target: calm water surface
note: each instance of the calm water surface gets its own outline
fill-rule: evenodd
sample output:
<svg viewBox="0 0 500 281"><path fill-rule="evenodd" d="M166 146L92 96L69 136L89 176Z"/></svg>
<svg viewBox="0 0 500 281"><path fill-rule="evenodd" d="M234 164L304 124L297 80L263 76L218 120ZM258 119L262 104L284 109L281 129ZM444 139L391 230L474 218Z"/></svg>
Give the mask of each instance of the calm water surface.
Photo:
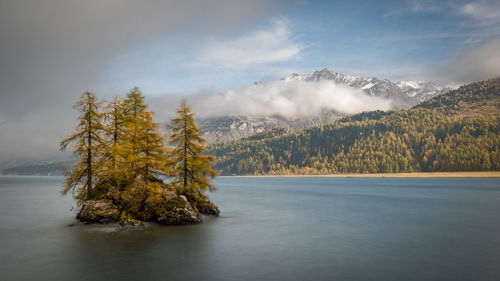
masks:
<svg viewBox="0 0 500 281"><path fill-rule="evenodd" d="M62 178L0 178L0 280L248 280L461 280L500 280L500 179L438 179L274 178L219 178L216 182L220 190L210 196L222 208L221 218L211 219L200 225L171 227L154 226L143 231L114 232L111 227L87 226L68 226L75 222L71 199L59 196Z"/></svg>

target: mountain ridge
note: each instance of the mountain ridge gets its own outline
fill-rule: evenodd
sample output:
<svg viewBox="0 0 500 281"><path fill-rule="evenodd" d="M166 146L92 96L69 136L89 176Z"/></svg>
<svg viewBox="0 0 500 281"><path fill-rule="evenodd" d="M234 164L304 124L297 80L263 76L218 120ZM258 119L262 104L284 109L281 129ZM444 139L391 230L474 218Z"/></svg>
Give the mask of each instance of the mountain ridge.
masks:
<svg viewBox="0 0 500 281"><path fill-rule="evenodd" d="M500 170L500 78L470 84L422 103L414 108L392 111L372 111L348 116L328 124L296 132L281 130L261 134L261 138L254 139L246 138L231 142L211 145L208 152L218 158L214 165L224 175L250 175L277 174L281 175L302 174L407 172L422 171L428 172L441 171L483 171ZM465 117L460 114L461 109L468 112ZM485 115L485 108L489 109Z"/></svg>
<svg viewBox="0 0 500 281"><path fill-rule="evenodd" d="M431 82L412 80L405 80L394 82L387 79L379 79L375 77L368 77L347 75L332 71L327 68L322 69L308 74L302 74L293 73L280 79L284 83L296 81L303 81L309 83L325 81L331 82L362 91L368 96L383 98L393 100L393 105L391 109L398 109L409 108L453 89ZM235 115L212 118L200 119L200 128L202 131L202 135L210 144L214 143L231 141L250 136L257 133L270 129L278 127L285 127L294 131L305 129L311 127L322 125L339 119L348 115L348 114L332 110L325 109L315 115L307 116L297 116L294 118L287 118L280 116L246 115ZM256 84L265 84L269 82L256 82Z"/></svg>
<svg viewBox="0 0 500 281"><path fill-rule="evenodd" d="M393 82L387 79L381 79L374 77L368 77L349 75L344 74L333 71L327 68L322 68L324 69L303 75L295 73L280 79L284 81L300 81L315 82L327 80L363 90L368 94L372 96L377 96L388 97L392 95L415 98L419 102L421 102L451 90L451 88L433 82L429 82L418 80L404 80ZM414 100L410 100L411 102L415 102Z"/></svg>

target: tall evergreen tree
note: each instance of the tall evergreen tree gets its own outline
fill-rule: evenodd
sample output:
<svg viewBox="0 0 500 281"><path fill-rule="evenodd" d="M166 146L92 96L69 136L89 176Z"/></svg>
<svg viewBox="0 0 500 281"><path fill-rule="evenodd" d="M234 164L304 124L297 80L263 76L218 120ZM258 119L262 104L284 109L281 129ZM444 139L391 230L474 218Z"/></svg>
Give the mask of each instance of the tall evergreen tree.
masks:
<svg viewBox="0 0 500 281"><path fill-rule="evenodd" d="M158 179L159 176L165 174L165 144L161 135L158 124L154 122L152 114L148 109L144 102L144 98L138 88L133 88L128 94L123 104L124 114L124 119L126 127L126 134L125 149L127 156L125 160L132 174L133 180L139 177L147 183L152 179Z"/></svg>
<svg viewBox="0 0 500 281"><path fill-rule="evenodd" d="M214 178L217 172L211 168L211 163L215 160L213 156L204 155L205 147L203 144L205 140L200 135L200 130L195 122L194 115L189 106L184 99L177 111L177 117L172 118L170 128L172 132L169 138L169 142L173 147L170 153L170 163L172 175L174 178L171 182L176 188L179 193L184 195L196 205L196 202L207 199L203 192L208 188L211 191L215 190L215 186L211 183L210 178Z"/></svg>
<svg viewBox="0 0 500 281"><path fill-rule="evenodd" d="M102 119L102 114L99 110L101 104L97 101L94 93L86 91L75 105L74 108L79 110L80 113L78 125L73 133L61 141L60 148L64 151L70 144L74 144L75 148L74 153L79 156L79 161L75 163L71 172L65 172L65 182L63 194L80 186L75 197L80 202L91 198L93 188L98 179L98 172L101 168L100 157L100 152L103 142L100 134L103 128Z"/></svg>
<svg viewBox="0 0 500 281"><path fill-rule="evenodd" d="M104 136L106 143L104 154L105 168L106 168L103 172L104 176L113 187L120 187L122 179L127 178L126 173L127 171L124 167L123 160L126 155L124 149L125 143L126 129L125 117L123 109L123 103L116 95L111 102L109 102L104 113L104 118L105 122L104 127Z"/></svg>
<svg viewBox="0 0 500 281"><path fill-rule="evenodd" d="M131 174L132 180L138 176L139 172L137 164L140 157L140 149L142 140L139 136L141 135L141 131L145 125L145 112L147 107L144 101L144 97L136 86L131 91L127 93L126 97L123 102L124 119L126 130L125 136L126 136L124 148L126 156L124 160L127 167Z"/></svg>
<svg viewBox="0 0 500 281"><path fill-rule="evenodd" d="M138 169L147 184L151 180L157 181L159 176L166 174L166 169L165 162L166 158L165 151L165 144L162 136L159 130L159 125L153 121L153 117L151 112L147 110L143 112L143 122L138 138L140 142L138 150L139 156L137 159L137 163Z"/></svg>

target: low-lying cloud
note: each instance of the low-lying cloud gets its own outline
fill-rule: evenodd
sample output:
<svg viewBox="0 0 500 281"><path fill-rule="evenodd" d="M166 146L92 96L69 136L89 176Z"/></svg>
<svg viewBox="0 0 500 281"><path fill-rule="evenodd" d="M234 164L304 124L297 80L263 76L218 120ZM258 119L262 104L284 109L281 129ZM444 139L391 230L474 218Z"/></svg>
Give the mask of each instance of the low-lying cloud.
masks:
<svg viewBox="0 0 500 281"><path fill-rule="evenodd" d="M322 110L333 110L343 113L350 114L379 109L386 110L391 108L391 101L383 98L370 96L360 90L337 84L331 81L308 82L302 81L288 81L280 80L263 83L259 83L240 89L230 89L217 93L207 94L207 93L191 96L188 101L201 118L208 118L232 115L279 116L291 119L301 116L312 116L319 115ZM163 112L156 111L161 121L167 121L165 111L174 112L170 108L166 110L165 104L177 105L177 98L171 96L162 98L163 101L154 102L153 110L161 107Z"/></svg>

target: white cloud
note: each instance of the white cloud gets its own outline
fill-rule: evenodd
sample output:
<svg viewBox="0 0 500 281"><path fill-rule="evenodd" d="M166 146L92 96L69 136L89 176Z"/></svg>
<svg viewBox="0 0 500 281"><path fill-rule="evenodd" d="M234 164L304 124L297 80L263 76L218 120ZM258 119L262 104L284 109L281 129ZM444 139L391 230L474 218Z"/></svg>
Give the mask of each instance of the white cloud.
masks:
<svg viewBox="0 0 500 281"><path fill-rule="evenodd" d="M293 118L299 116L310 116L319 115L322 110L335 110L339 112L350 114L379 109L386 110L391 108L391 101L377 97L368 96L360 90L337 84L331 81L308 82L300 81L286 81L281 80L251 85L240 89L229 89L216 94L206 95L201 95L189 100L200 117L213 117L231 115L254 115L267 116L278 115L287 118Z"/></svg>
<svg viewBox="0 0 500 281"><path fill-rule="evenodd" d="M409 13L430 13L442 11L444 7L442 3L431 0L412 0L414 1L403 2L404 7L396 8L392 6L389 9L383 16L383 20L387 20L392 17L397 17Z"/></svg>
<svg viewBox="0 0 500 281"><path fill-rule="evenodd" d="M284 19L278 19L273 21L272 27L268 30L262 30L253 32L247 35L230 40L220 40L211 39L207 41L201 50L197 58L191 65L197 67L218 67L234 69L264 66L296 59L300 56L301 51L305 49L305 46L293 40L288 21Z"/></svg>
<svg viewBox="0 0 500 281"><path fill-rule="evenodd" d="M431 0L432 1L426 0L427 1L418 0L413 2L412 12L432 12L439 11L443 8L438 5L438 4Z"/></svg>
<svg viewBox="0 0 500 281"><path fill-rule="evenodd" d="M424 0L414 0L403 8L399 9L393 9L384 15L384 19L387 19L393 16L400 16L407 13L446 13L450 12L455 16L459 16L469 20L466 25L490 26L500 23L500 2L497 0L484 0L472 1L464 3L456 3L456 1L446 1Z"/></svg>
<svg viewBox="0 0 500 281"><path fill-rule="evenodd" d="M470 17L475 20L480 24L485 25L492 25L500 23L500 2L496 1L476 1L465 4L458 9L459 14Z"/></svg>

